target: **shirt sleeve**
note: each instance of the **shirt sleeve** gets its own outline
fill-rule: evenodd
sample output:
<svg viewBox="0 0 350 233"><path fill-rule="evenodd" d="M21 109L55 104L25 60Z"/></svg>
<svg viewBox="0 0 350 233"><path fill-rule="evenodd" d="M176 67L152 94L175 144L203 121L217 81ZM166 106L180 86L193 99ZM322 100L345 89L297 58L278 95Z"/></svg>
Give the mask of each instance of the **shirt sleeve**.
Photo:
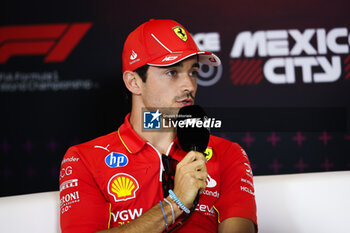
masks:
<svg viewBox="0 0 350 233"><path fill-rule="evenodd" d="M110 216L110 203L107 202L103 195L90 171L88 170L83 161L74 147L71 147L66 153L61 164L60 179L60 221L62 233L90 233L109 228Z"/></svg>
<svg viewBox="0 0 350 233"><path fill-rule="evenodd" d="M251 220L257 225L256 208L255 195L254 193L253 176L248 158L244 150L237 143L233 143L226 151L220 152L224 154L217 155L221 157L220 169L222 170L221 177L221 186L220 197L214 206L218 213L219 222L231 217L243 217Z"/></svg>

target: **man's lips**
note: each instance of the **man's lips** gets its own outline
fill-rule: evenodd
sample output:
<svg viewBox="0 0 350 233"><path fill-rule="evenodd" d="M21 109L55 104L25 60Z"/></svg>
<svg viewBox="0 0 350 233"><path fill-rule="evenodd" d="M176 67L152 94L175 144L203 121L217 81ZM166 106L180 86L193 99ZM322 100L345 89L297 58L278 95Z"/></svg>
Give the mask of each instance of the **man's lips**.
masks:
<svg viewBox="0 0 350 233"><path fill-rule="evenodd" d="M193 99L187 98L182 100L176 101L176 102L180 104L182 106L194 105L193 104Z"/></svg>

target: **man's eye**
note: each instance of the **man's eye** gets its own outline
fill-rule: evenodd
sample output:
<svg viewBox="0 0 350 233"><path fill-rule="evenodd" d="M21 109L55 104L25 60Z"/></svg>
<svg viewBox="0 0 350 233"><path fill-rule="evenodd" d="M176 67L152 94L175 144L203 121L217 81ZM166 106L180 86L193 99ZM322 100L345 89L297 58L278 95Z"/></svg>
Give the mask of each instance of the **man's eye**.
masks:
<svg viewBox="0 0 350 233"><path fill-rule="evenodd" d="M199 74L200 73L196 70L190 72L190 76L195 77L197 77Z"/></svg>
<svg viewBox="0 0 350 233"><path fill-rule="evenodd" d="M168 70L166 74L170 76L176 76L177 74L178 73L174 70L170 70L169 72Z"/></svg>

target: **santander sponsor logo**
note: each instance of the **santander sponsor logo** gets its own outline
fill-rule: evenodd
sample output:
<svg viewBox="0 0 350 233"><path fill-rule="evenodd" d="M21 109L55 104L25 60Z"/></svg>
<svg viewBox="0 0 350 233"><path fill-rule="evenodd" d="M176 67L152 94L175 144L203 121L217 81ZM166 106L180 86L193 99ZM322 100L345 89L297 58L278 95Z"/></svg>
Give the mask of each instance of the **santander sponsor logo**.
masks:
<svg viewBox="0 0 350 233"><path fill-rule="evenodd" d="M79 158L74 158L76 157L72 156L68 158L64 158L61 163L61 165L62 165L67 162L78 162L79 160Z"/></svg>
<svg viewBox="0 0 350 233"><path fill-rule="evenodd" d="M213 191L205 190L204 189L203 194L206 195L214 197L219 198L220 195L218 191Z"/></svg>
<svg viewBox="0 0 350 233"><path fill-rule="evenodd" d="M138 55L132 50L132 53L130 57L131 60L135 60L136 59Z"/></svg>
<svg viewBox="0 0 350 233"><path fill-rule="evenodd" d="M214 197L219 198L220 195L218 191L217 190L213 191L208 190L207 188L212 188L216 187L217 183L208 173L207 181L206 179L207 186L205 190L203 192L204 195L206 195Z"/></svg>
<svg viewBox="0 0 350 233"><path fill-rule="evenodd" d="M216 186L217 183L213 178L212 179L208 173L208 176L206 180L207 188L212 188Z"/></svg>

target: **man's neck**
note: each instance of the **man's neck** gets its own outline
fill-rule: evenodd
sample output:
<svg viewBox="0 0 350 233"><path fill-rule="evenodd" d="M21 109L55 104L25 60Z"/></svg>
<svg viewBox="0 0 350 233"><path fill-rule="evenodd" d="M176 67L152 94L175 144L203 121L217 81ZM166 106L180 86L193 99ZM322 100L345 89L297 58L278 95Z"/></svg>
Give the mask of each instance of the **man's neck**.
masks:
<svg viewBox="0 0 350 233"><path fill-rule="evenodd" d="M166 154L167 151L170 145L174 140L176 138L176 134L175 129L164 131L155 131L147 132L142 129L143 122L140 116L142 116L142 112L137 110L142 108L137 108L139 109L132 109L129 120L131 125L136 133L143 139L147 141L153 145L160 153L165 154Z"/></svg>

